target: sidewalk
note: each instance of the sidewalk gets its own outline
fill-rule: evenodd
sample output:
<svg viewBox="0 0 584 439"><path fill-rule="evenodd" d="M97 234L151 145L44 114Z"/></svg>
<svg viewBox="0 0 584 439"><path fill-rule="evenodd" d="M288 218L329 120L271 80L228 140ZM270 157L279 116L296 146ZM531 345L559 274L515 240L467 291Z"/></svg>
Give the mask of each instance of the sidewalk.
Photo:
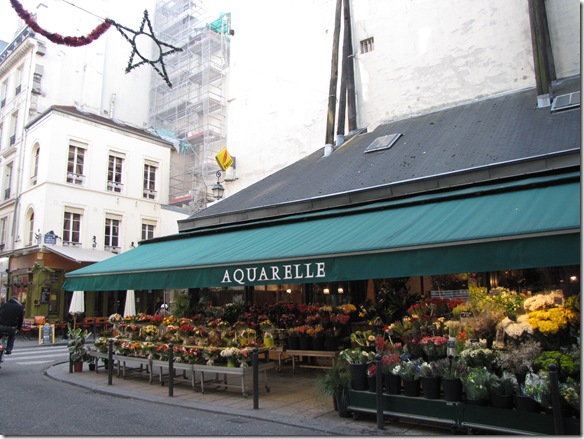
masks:
<svg viewBox="0 0 584 439"><path fill-rule="evenodd" d="M258 419L295 426L300 424L304 427L314 429L316 434L349 435L438 435L450 434L448 430L415 422L386 422L383 430L378 429L375 416L362 416L358 419L340 417L333 407L332 398L319 396L314 389L314 379L322 371L298 368L293 375L291 364L283 363L280 373L275 370L268 371L270 392L264 392L263 377L260 376L259 409L253 409L253 397L244 398L240 390L209 390L207 384L205 393L192 391L190 380L175 377L174 382L173 397L169 396L168 381L166 377L163 386L156 380L149 384L148 374L144 372L130 372L125 379L114 374L112 385L108 385L108 371L100 367L97 372L89 371L86 364L82 373L69 373L68 363L59 363L46 368L46 375L56 380L90 389L96 392L139 399L181 407L186 407L211 412ZM38 346L38 342L19 340L19 347ZM64 340L56 340L57 344L65 344Z"/></svg>

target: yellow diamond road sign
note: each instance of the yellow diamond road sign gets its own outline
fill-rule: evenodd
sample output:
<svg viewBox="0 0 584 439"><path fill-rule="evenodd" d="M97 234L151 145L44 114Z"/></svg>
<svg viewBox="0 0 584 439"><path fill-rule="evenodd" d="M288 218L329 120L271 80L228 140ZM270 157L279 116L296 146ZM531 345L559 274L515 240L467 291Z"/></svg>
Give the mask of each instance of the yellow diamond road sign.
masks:
<svg viewBox="0 0 584 439"><path fill-rule="evenodd" d="M215 157L218 164L220 168L224 171L228 169L233 163L233 159L228 152L226 147L224 147Z"/></svg>

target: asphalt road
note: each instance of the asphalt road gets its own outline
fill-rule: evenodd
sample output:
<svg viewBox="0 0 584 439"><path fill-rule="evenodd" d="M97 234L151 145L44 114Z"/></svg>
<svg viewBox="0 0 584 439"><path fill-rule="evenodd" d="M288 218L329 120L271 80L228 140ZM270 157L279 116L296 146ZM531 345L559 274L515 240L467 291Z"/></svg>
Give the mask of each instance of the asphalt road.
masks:
<svg viewBox="0 0 584 439"><path fill-rule="evenodd" d="M55 381L43 374L44 370L54 362L67 361L66 346L19 347L17 342L13 354L5 357L0 369L0 434L7 436L196 436L311 436L322 435L322 432L300 426L293 426L197 410L102 394L72 385Z"/></svg>

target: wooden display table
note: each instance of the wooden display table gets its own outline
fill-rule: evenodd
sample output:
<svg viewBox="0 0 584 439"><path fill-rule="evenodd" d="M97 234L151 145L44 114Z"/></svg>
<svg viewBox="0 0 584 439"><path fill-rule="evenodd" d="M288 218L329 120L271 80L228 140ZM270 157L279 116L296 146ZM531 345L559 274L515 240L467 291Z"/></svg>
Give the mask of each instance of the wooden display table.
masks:
<svg viewBox="0 0 584 439"><path fill-rule="evenodd" d="M293 373L295 373L296 363L296 358L305 357L325 358L331 360L331 366L315 365L311 365L299 364L299 367L310 368L314 368L327 369L331 368L335 366L335 362L339 354L339 351L326 351L304 350L285 350L280 354L286 354L290 356L292 360Z"/></svg>

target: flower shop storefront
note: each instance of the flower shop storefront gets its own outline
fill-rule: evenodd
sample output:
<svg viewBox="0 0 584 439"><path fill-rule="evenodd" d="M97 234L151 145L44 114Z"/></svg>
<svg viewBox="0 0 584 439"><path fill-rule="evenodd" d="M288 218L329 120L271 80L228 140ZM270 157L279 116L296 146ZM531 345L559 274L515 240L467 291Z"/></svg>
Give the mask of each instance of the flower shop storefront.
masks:
<svg viewBox="0 0 584 439"><path fill-rule="evenodd" d="M248 287L279 284L307 284L325 286L332 283L460 273L567 267L580 273L580 192L579 173L528 179L317 212L199 230L142 242L138 247L113 258L67 274L65 289L97 291L223 287ZM396 417L451 418L460 427L461 412L480 417L480 409L467 409L475 399L491 409L490 395L518 396L509 410L497 407L493 417L517 417L520 395L538 402L537 414L543 418L550 409L550 381L545 369L551 361L562 364L561 388L568 419L579 417L579 291L514 291L504 288L471 287L469 299L422 299L391 321L369 319L372 324L350 334L351 345L338 354L351 369L361 369L360 381L375 377L376 354L380 354L387 380L382 383L385 412ZM346 391L344 399L352 413L375 411L375 394L355 377ZM453 396L444 388L449 379L456 379L463 393ZM534 424L526 414L524 425ZM391 375L400 376L399 387ZM508 430L526 431L517 426ZM421 411L414 407L429 406ZM399 411L395 407L411 407Z"/></svg>

